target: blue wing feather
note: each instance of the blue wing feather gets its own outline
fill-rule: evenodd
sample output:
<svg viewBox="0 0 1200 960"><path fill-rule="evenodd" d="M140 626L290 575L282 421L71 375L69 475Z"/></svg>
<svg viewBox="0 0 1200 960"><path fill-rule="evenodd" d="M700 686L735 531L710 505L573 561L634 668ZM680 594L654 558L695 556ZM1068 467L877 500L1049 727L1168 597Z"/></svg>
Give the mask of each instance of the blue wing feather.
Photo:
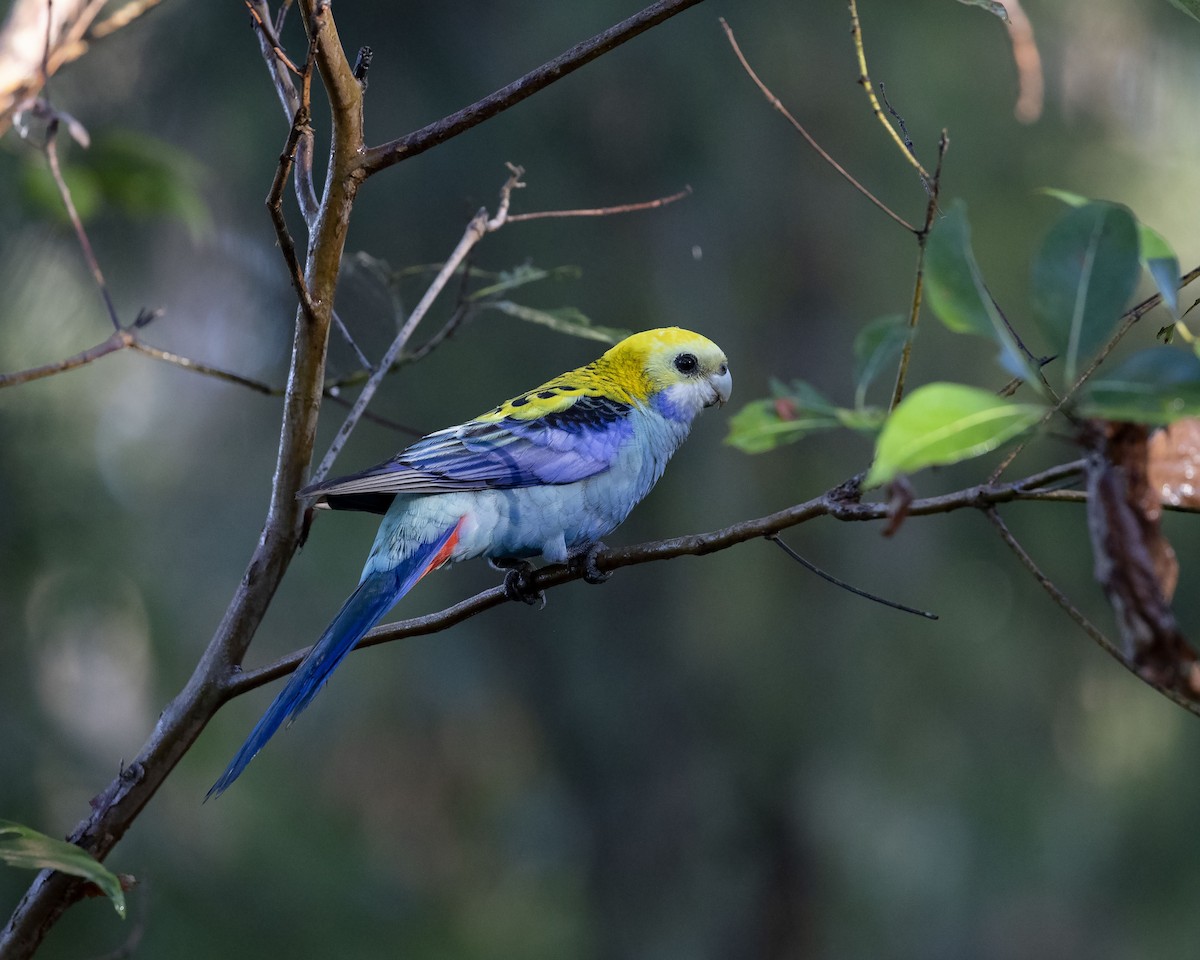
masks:
<svg viewBox="0 0 1200 960"><path fill-rule="evenodd" d="M336 507L386 506L389 498L402 493L427 494L572 483L608 470L620 447L633 436L629 404L607 398L584 395L564 409L533 418L478 419L428 435L384 463L356 474L318 484L301 491L301 495L318 497Z"/></svg>
<svg viewBox="0 0 1200 960"><path fill-rule="evenodd" d="M411 555L392 568L373 571L366 575L260 719L224 772L208 791L205 799L219 795L229 787L281 726L294 720L320 691L332 673L364 636L416 583L422 576L438 564L441 553L453 540L460 527L453 526L432 542L419 545Z"/></svg>

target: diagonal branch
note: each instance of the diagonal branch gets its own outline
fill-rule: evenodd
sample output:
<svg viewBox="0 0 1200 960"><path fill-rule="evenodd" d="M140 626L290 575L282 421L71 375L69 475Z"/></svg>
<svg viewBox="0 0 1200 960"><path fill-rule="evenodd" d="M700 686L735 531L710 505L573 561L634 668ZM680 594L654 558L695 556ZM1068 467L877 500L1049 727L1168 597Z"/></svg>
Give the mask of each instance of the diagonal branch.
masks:
<svg viewBox="0 0 1200 960"><path fill-rule="evenodd" d="M360 169L362 175L367 176L424 152L506 110L604 54L699 2L701 0L659 0L637 14L592 37L486 97L455 113L402 137L366 150L361 158Z"/></svg>
<svg viewBox="0 0 1200 960"><path fill-rule="evenodd" d="M905 229L915 234L919 231L893 211L834 159L790 112L778 97L760 79L743 54L732 30L724 18L719 18L720 23L738 60L745 71L767 100L793 127L802 136L812 149L849 183L879 209Z"/></svg>
<svg viewBox="0 0 1200 960"><path fill-rule="evenodd" d="M594 559L599 570L609 572L619 568L687 556L703 556L760 538L773 536L782 531L823 516L847 522L888 521L891 506L885 502L860 502L847 496L845 484L815 498L758 518L749 519L711 532L656 541L600 551ZM1039 500L1044 489L1081 474L1083 462L1075 460L1010 483L978 485L944 495L914 500L906 512L912 516L938 514L1020 500ZM436 633L510 600L502 585L484 591L439 612L377 627L360 642L358 649L414 636ZM228 676L219 691L223 700L231 699L295 670L309 650L305 647L270 664ZM545 590L584 578L583 564L577 562L565 565L549 565L529 575L529 592Z"/></svg>

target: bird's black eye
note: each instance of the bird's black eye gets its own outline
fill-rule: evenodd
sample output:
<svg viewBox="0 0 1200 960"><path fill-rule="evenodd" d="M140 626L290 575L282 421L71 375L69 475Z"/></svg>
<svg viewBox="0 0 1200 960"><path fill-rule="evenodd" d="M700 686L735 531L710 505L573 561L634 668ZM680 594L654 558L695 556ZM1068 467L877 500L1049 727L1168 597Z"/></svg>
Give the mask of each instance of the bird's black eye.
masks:
<svg viewBox="0 0 1200 960"><path fill-rule="evenodd" d="M674 358L674 366L681 374L688 375L694 374L697 370L699 365L696 356L690 353L683 353Z"/></svg>

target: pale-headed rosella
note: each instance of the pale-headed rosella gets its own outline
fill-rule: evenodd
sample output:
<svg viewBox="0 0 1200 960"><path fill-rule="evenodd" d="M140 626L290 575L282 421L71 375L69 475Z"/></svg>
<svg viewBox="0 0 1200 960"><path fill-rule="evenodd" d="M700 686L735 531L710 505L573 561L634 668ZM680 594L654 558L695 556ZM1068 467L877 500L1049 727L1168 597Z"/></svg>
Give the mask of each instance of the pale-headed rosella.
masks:
<svg viewBox="0 0 1200 960"><path fill-rule="evenodd" d="M384 515L359 584L252 731L208 796L218 795L228 788L281 725L294 719L314 698L336 667L378 621L427 573L447 563L483 556L501 564L540 557L557 564L586 554L594 571L594 548L652 488L702 409L729 399L731 380L726 355L709 339L677 327L649 330L626 338L594 361L520 395L467 422L426 436L386 462L353 475L316 484L300 492L322 506L370 511Z"/></svg>

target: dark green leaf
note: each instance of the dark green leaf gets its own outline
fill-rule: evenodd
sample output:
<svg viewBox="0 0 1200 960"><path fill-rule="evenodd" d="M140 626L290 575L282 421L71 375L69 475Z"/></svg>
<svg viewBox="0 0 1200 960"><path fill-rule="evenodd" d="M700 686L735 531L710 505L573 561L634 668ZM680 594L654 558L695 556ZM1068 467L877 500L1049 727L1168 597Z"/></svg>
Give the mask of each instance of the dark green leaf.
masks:
<svg viewBox="0 0 1200 960"><path fill-rule="evenodd" d="M1108 340L1136 284L1139 254L1137 230L1133 216L1123 207L1105 202L1090 202L1066 213L1048 233L1033 264L1032 289L1034 310L1050 338L1054 352L1063 358L1064 381L1073 384L1081 366Z"/></svg>
<svg viewBox="0 0 1200 960"><path fill-rule="evenodd" d="M1169 0L1173 5L1198 20L1200 20L1200 0Z"/></svg>
<svg viewBox="0 0 1200 960"><path fill-rule="evenodd" d="M1079 407L1080 412L1086 416L1151 424L1165 424L1186 416L1200 416L1200 360L1193 352L1165 347L1151 347L1133 355L1110 371L1096 376L1088 383Z"/></svg>
<svg viewBox="0 0 1200 960"><path fill-rule="evenodd" d="M784 443L794 442L815 431L832 429L842 425L840 411L813 387L802 381L797 381L788 388L777 382L772 384L773 397L750 402L731 418L729 430L725 442L747 453L759 453L768 451Z"/></svg>
<svg viewBox="0 0 1200 960"><path fill-rule="evenodd" d="M1179 319L1178 290L1180 276L1178 260L1171 246L1160 233L1138 220L1137 224L1140 260L1150 274L1166 305L1175 318ZM1047 187L1042 192L1074 207L1083 207L1090 202L1087 198L1071 192Z"/></svg>
<svg viewBox="0 0 1200 960"><path fill-rule="evenodd" d="M855 407L864 408L867 390L881 372L889 368L898 360L904 345L909 338L910 329L905 318L896 315L875 319L860 331L854 342L855 368Z"/></svg>
<svg viewBox="0 0 1200 960"><path fill-rule="evenodd" d="M949 464L985 454L1026 430L1043 416L1046 408L1039 404L1018 403L980 389L952 383L935 383L921 387L905 398L886 421L877 442L874 462L865 481L867 487L879 486L902 473L911 473L928 466Z"/></svg>
<svg viewBox="0 0 1200 960"><path fill-rule="evenodd" d="M45 835L18 823L0 819L0 859L11 866L36 870L51 869L89 880L111 899L118 916L125 917L125 899L119 878L80 847Z"/></svg>
<svg viewBox="0 0 1200 960"><path fill-rule="evenodd" d="M1138 220L1138 232L1140 257L1173 317L1179 318L1178 292L1180 279L1179 261L1172 248L1163 236Z"/></svg>
<svg viewBox="0 0 1200 960"><path fill-rule="evenodd" d="M954 332L979 334L991 339L1001 347L1000 362L1007 371L1030 382L1036 382L1036 374L1029 366L993 301L983 281L971 248L969 227L964 203L956 200L930 234L926 250L925 281L930 305L943 324Z"/></svg>

